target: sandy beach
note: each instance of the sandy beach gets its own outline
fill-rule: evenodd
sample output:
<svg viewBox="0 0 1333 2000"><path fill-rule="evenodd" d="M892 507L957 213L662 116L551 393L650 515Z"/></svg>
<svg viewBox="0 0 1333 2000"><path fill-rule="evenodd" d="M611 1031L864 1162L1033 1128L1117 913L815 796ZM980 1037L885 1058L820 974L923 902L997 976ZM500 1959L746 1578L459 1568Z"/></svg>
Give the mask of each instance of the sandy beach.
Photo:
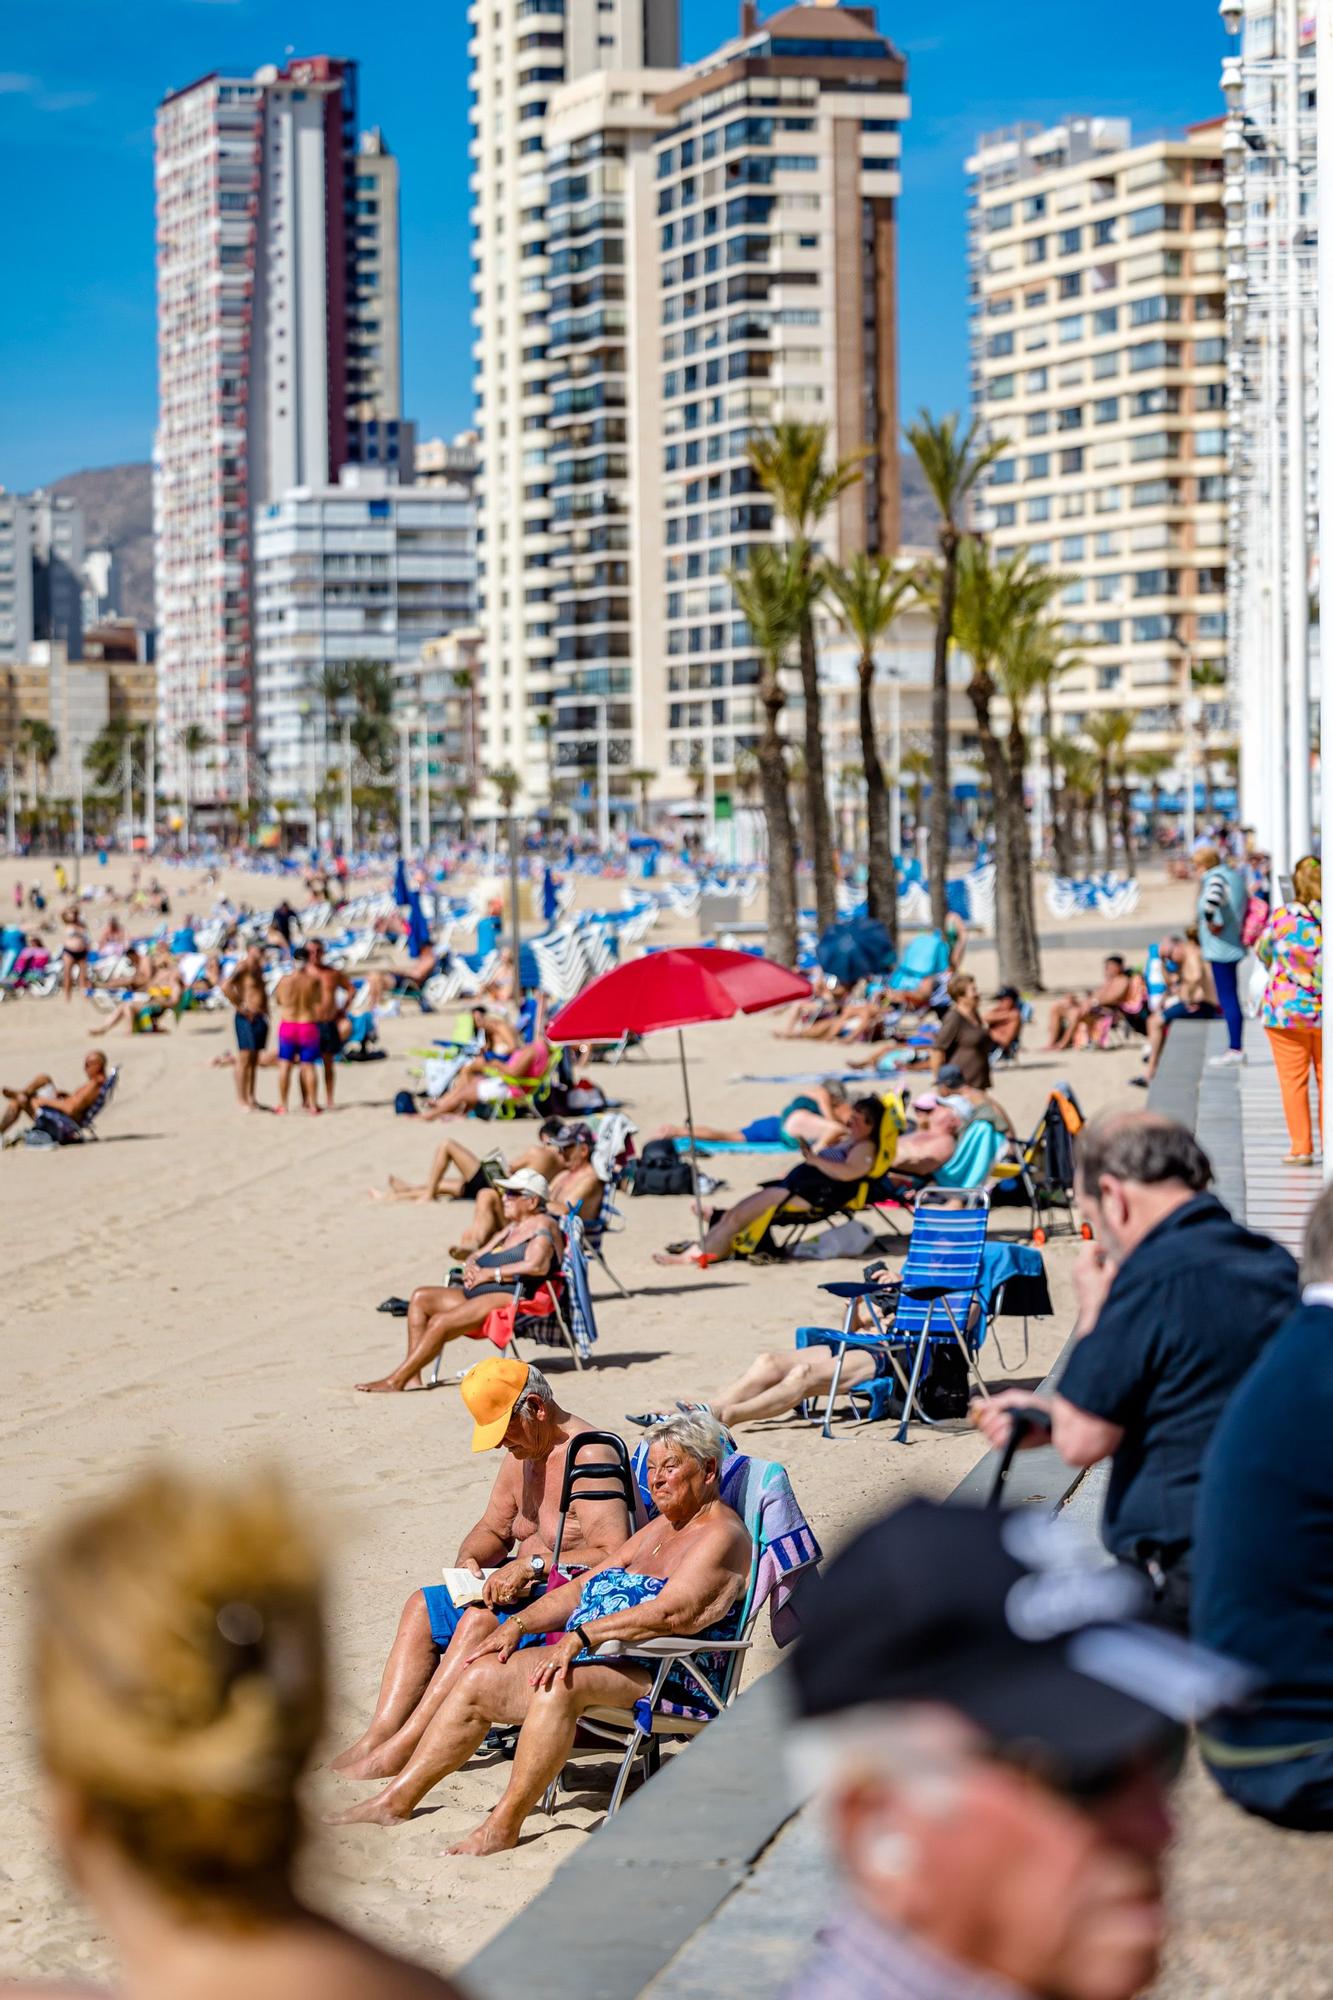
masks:
<svg viewBox="0 0 1333 2000"><path fill-rule="evenodd" d="M105 1041L123 1076L97 1146L43 1153L19 1147L0 1156L0 1228L7 1305L2 1666L6 1769L14 1775L0 1807L0 1877L6 1878L0 1974L105 1976L109 1954L55 1871L35 1798L24 1686L24 1563L35 1529L156 1455L231 1472L259 1459L281 1462L328 1539L335 1688L330 1754L357 1733L372 1705L384 1656L406 1593L437 1575L482 1507L495 1464L468 1452L468 1424L455 1390L369 1398L351 1387L401 1358L402 1325L374 1313L379 1299L443 1278L463 1208L378 1205L367 1194L391 1172L423 1178L441 1129L391 1115L405 1052L428 1041L432 1024L411 1008L381 1030L390 1061L338 1070L338 1113L317 1119L242 1116L228 1074L209 1063L232 1044L228 1014L189 1014L169 1033ZM789 1348L796 1324L830 1321L818 1282L856 1266L657 1270L650 1251L691 1228L686 1200L632 1200L612 1261L635 1295L623 1302L597 1273L598 1365L576 1379L563 1359L549 1370L570 1406L604 1427L679 1395L715 1392L763 1347ZM496 1862L441 1858L446 1844L478 1821L504 1783L484 1758L439 1788L405 1828L318 1830L307 1864L312 1896L373 1935L441 1969L459 1965L540 1888L601 1816L596 1794L576 1794L553 1822L535 1814L519 1851ZM745 1433L750 1450L783 1460L824 1546L834 1546L872 1509L910 1491L945 1495L978 1456L974 1433L953 1427L895 1447L889 1426L842 1427L832 1443L795 1419ZM810 1045L779 1043L762 1017L687 1033L697 1117L723 1123L779 1108L784 1092L731 1081L740 1070L795 1071L820 1066ZM98 1015L88 1002L53 999L0 1006L0 1081L14 1086L40 1070L74 1081ZM1056 1079L1070 1077L1087 1110L1133 1101L1138 1052L1044 1057L1034 1023L1021 1067L1003 1074L1002 1094L1017 1127L1029 1128ZM682 1112L673 1037L594 1075L627 1102L642 1134ZM1072 1321L1068 1236L1048 1247L1055 1316L1033 1324L1031 1359L1011 1380L1039 1380ZM1049 953L1048 984L1088 984L1113 937L1091 923L1077 949ZM175 914L210 906L196 873L162 869ZM320 1771L309 1781L312 1817L365 1792ZM1161 886L1132 922L1184 917L1189 890ZM51 885L51 864L0 863L0 909L11 910L14 875ZM249 875L222 876L233 897L268 907L274 884ZM768 1162L725 1160L728 1198L758 1183ZM525 1128L472 1125L467 1140L513 1144ZM993 954L977 945L968 964L993 986ZM693 941L693 927L661 925L653 941ZM749 1673L772 1664L766 1625ZM1022 1210L996 1217L1001 1231L1021 1228ZM127 865L114 863L96 878L127 881ZM274 1101L273 1073L261 1072L260 1098ZM1021 1353L1016 1322L1004 1346ZM455 1367L480 1356L466 1343Z"/></svg>

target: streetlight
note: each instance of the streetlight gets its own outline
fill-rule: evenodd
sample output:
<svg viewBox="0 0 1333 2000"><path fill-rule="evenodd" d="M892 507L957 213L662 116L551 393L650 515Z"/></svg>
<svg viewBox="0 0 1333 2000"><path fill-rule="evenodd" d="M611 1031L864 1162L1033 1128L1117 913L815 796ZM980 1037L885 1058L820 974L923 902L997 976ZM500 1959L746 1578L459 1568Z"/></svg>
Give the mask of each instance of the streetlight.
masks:
<svg viewBox="0 0 1333 2000"><path fill-rule="evenodd" d="M413 711L405 710L396 718L399 737L399 852L405 862L408 857L412 842L411 741L411 733L414 722Z"/></svg>
<svg viewBox="0 0 1333 2000"><path fill-rule="evenodd" d="M1317 303L1319 404L1319 565L1321 604L1333 571L1333 0L1318 0L1316 23L1316 66L1318 265ZM1333 849L1333 642L1321 622L1321 701L1320 705L1321 847L1325 860ZM1333 1006L1322 1010L1323 1074L1333 1078ZM1325 1180L1333 1182L1333 1147L1326 1143L1323 1150ZM1333 946L1330 919L1324 916L1321 948L1327 956Z"/></svg>
<svg viewBox="0 0 1333 2000"><path fill-rule="evenodd" d="M353 814L351 725L358 712L355 696L344 695L337 698L336 709L341 728L343 779L344 835L345 851L350 859L354 849L354 819Z"/></svg>

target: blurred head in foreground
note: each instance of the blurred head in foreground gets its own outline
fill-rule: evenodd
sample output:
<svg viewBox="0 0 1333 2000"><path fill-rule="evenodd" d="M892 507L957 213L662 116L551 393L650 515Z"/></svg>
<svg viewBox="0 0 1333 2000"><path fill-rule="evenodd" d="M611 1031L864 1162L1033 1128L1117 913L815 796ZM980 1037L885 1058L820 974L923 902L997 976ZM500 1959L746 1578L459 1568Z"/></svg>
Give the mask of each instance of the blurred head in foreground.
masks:
<svg viewBox="0 0 1333 2000"><path fill-rule="evenodd" d="M853 1905L795 1991L807 1997L835 1992L856 1965L873 1958L889 1968L919 1953L1046 2000L1130 2000L1154 1974L1163 1934L1161 1862L1171 1831L1166 1787L1183 1751L1185 1720L1236 1697L1242 1684L1230 1665L1132 1622L1140 1605L1140 1580L1121 1568L1090 1565L1084 1543L1061 1524L1027 1511L1004 1515L916 1500L867 1530L830 1566L793 1664L799 1720L793 1750L800 1777L822 1798L836 1860Z"/></svg>
<svg viewBox="0 0 1333 2000"><path fill-rule="evenodd" d="M291 1902L291 1871L303 1829L294 1787L322 1726L325 1684L318 1563L281 1485L270 1476L227 1490L165 1470L141 1476L108 1502L71 1520L46 1543L33 1567L33 1666L41 1758L51 1784L57 1834L72 1877L82 1888L100 1867L128 1870L183 1914L242 1924Z"/></svg>

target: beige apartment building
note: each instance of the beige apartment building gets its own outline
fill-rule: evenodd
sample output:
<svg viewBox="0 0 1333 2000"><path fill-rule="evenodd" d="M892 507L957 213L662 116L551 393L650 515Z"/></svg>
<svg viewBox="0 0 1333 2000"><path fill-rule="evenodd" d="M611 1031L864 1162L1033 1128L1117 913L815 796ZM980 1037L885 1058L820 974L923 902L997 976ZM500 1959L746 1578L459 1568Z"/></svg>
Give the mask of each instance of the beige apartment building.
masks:
<svg viewBox="0 0 1333 2000"><path fill-rule="evenodd" d="M1084 657L1056 694L1057 728L1075 736L1095 712L1120 708L1134 715L1136 747L1181 753L1188 730L1206 729L1214 743L1227 718L1224 700L1192 694L1197 669L1226 667L1226 356L1221 124L1213 123L1137 146L1125 119L1070 118L1055 126L1019 125L983 136L969 162L972 404L991 436L1009 441L985 488L983 520L999 554L1021 549L1070 577L1058 604L1073 651Z"/></svg>

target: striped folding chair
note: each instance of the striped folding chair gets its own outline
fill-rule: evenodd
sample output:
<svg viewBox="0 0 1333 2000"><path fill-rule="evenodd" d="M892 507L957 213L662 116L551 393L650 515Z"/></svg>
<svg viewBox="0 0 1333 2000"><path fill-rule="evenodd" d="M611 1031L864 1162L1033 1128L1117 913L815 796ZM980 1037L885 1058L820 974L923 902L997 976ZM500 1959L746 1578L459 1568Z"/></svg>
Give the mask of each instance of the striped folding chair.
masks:
<svg viewBox="0 0 1333 2000"><path fill-rule="evenodd" d="M983 1399L989 1395L976 1360L986 1310L982 1292L982 1264L989 1218L989 1197L983 1189L949 1190L926 1188L917 1199L908 1249L900 1277L895 1283L836 1281L821 1288L846 1301L843 1329L835 1334L808 1328L798 1329L798 1341L808 1346L814 1334L836 1349L834 1371L824 1413L822 1436L831 1437L831 1422L846 1354L855 1348L885 1357L904 1400L896 1441L905 1443L913 1412L922 1423L934 1422L920 1406L919 1393L924 1367L933 1347L954 1343ZM863 1302L874 1331L855 1333L852 1323L858 1301Z"/></svg>

